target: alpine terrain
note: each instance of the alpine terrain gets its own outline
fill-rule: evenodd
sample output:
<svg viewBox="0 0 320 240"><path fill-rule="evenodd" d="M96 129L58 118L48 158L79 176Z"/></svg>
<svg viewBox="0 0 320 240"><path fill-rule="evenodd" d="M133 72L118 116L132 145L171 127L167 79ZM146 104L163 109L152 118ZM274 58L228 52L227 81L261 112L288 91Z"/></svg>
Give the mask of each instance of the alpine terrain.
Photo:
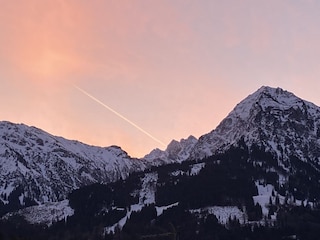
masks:
<svg viewBox="0 0 320 240"><path fill-rule="evenodd" d="M262 87L238 104L214 130L197 139L192 136L179 141L173 140L164 151L156 149L141 159L133 159L118 147L114 146L104 148L91 146L82 143L53 136L37 128L6 122L0 122L0 239L188 239L318 239L320 232L320 108L280 88Z"/></svg>
<svg viewBox="0 0 320 240"><path fill-rule="evenodd" d="M23 207L64 200L70 192L83 186L95 183L104 183L113 182L121 178L126 178L130 172L144 170L146 166L143 162L136 159L131 159L120 147L114 146L104 148L100 147L89 146L80 142L67 140L63 138L53 136L39 129L21 124L15 124L8 122L0 122L0 214Z"/></svg>

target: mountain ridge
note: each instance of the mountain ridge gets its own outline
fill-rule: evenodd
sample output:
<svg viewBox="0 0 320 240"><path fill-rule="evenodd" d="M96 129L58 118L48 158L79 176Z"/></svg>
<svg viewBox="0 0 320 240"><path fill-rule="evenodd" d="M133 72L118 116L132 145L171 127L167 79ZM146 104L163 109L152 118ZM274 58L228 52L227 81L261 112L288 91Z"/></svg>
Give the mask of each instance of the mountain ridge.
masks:
<svg viewBox="0 0 320 240"><path fill-rule="evenodd" d="M157 166L188 161L197 161L225 151L233 146L238 146L242 140L251 148L255 145L274 155L282 168L286 171L290 172L290 158L295 157L310 162L316 170L320 171L320 140L320 108L313 104L297 97L293 94L282 89L263 86L240 102L214 130L202 136L197 140L193 135L180 141L172 140L164 151L156 149L141 159L132 158L118 146L102 147L92 146L73 140L69 140L51 135L35 127L29 127L23 124L14 124L6 121L0 122L0 159L1 163L0 170L0 208L8 210L8 202L14 202L12 210L26 206L64 200L72 190L94 183L107 183L126 178L133 172L142 171Z"/></svg>
<svg viewBox="0 0 320 240"><path fill-rule="evenodd" d="M90 146L77 141L64 139L64 138L54 136L34 127L29 127L23 124L15 124L8 122L0 122L0 159L1 163L0 168L0 206L8 204L11 194L16 195L16 200L18 205L24 206L26 203L24 199L29 199L29 202L41 203L64 200L70 191L83 186L97 182L106 183L126 178L132 171L140 171L146 168L145 163L136 159L130 158L127 153L117 146L103 147Z"/></svg>
<svg viewBox="0 0 320 240"><path fill-rule="evenodd" d="M306 101L283 89L263 86L240 102L221 122L215 129L197 139L192 136L178 141L172 140L165 150L156 149L142 159L133 159L119 147L113 146L104 148L92 146L47 134L40 129L0 121L0 216L0 229L4 221L12 224L14 230L17 225L24 223L27 230L34 226L36 237L39 230L46 236L38 239L45 239L52 235L59 239L63 236L69 240L69 231L83 239L88 239L86 233L97 239L115 239L133 236L138 238L161 236L165 228L165 234L179 235L182 239L212 239L213 233L220 239L301 239L317 239L320 223L320 108L312 103ZM261 237L260 233L269 233L268 237ZM304 238L308 233L312 238Z"/></svg>

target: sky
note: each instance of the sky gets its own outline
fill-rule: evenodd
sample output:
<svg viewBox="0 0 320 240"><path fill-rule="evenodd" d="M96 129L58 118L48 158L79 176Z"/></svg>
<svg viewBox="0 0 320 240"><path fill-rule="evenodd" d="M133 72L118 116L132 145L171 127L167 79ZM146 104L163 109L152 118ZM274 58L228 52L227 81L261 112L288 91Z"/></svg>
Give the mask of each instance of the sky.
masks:
<svg viewBox="0 0 320 240"><path fill-rule="evenodd" d="M139 0L0 0L0 120L22 123L40 128L52 134L78 140L91 145L103 146L118 145L133 157L142 157L156 147L162 149L173 139L179 140L190 135L198 137L213 130L226 115L244 98L262 86L280 87L320 106L320 0L163 0L159 1Z"/></svg>

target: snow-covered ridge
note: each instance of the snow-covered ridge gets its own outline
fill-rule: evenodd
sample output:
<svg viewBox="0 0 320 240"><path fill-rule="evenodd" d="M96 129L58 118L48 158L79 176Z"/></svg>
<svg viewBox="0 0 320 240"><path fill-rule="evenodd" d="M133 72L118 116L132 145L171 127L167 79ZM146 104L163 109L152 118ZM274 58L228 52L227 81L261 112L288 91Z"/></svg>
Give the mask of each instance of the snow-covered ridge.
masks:
<svg viewBox="0 0 320 240"><path fill-rule="evenodd" d="M40 205L49 202L55 202L64 200L71 191L80 187L94 183L106 183L127 178L130 173L144 170L153 166L157 166L174 162L179 162L188 158L190 150L197 140L191 136L187 140L182 139L179 143L174 141L168 146L167 150L162 152L165 156L164 158L151 154L147 157L142 159L135 159L130 156L118 146L102 147L92 146L76 141L66 139L52 135L40 129L22 124L15 124L10 122L2 121L0 124L0 209L3 204L5 209L10 202L11 195L15 195L21 207L37 204Z"/></svg>
<svg viewBox="0 0 320 240"><path fill-rule="evenodd" d="M197 140L194 136L190 136L186 139L181 139L180 141L172 140L165 150L163 151L159 149L156 149L152 151L143 158L148 162L152 162L157 161L159 165L160 164L176 163L177 162L181 163L182 162L189 158L191 150L192 150L197 141Z"/></svg>
<svg viewBox="0 0 320 240"><path fill-rule="evenodd" d="M58 137L52 135L34 127L30 127L23 124L15 124L8 122L0 122L0 201L4 204L8 204L9 196L14 192L19 195L19 200L22 206L24 206L26 198L39 204L55 201L59 201L64 200L69 192L82 186L94 183L105 183L117 180L121 178L124 179L133 171L141 171L147 167L143 160L133 159L124 151L119 147L115 146L107 147L102 147L90 146L77 141L73 141Z"/></svg>
<svg viewBox="0 0 320 240"><path fill-rule="evenodd" d="M238 104L218 126L215 130L200 137L198 141L190 154L190 159L201 159L212 155L219 152L223 152L232 146L236 146L242 139L248 147L255 144L264 148L267 152L271 152L279 161L280 166L285 161L289 161L290 157L294 156L304 161L312 160L317 167L320 162L320 143L318 140L320 137L320 108L312 103L303 100L297 97L293 94L279 88L262 87L257 91L250 95Z"/></svg>
<svg viewBox="0 0 320 240"><path fill-rule="evenodd" d="M320 140L320 108L311 102L306 101L283 89L263 86L240 102L221 122L216 129L200 137L198 140L191 136L187 139L183 139L179 141L174 140L170 143L165 151L155 149L143 158L148 162L152 162L156 161L158 165L163 164L181 162L188 160L194 160L198 161L202 159L227 150L232 146L237 146L241 140L250 148L253 144L259 146L271 153L278 159L280 165L286 168L284 162L288 162L293 156L304 161L313 161L314 166L320 170Z"/></svg>

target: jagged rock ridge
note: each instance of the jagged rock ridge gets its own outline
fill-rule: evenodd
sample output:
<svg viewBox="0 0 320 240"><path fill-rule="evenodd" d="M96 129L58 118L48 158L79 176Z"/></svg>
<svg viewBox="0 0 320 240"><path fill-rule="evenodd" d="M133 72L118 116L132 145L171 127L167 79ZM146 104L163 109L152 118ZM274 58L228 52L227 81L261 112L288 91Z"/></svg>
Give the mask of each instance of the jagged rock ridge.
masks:
<svg viewBox="0 0 320 240"><path fill-rule="evenodd" d="M189 158L190 154L191 151L197 142L197 140L194 136L190 136L186 139L181 139L180 141L172 140L167 147L166 150L163 151L159 149L155 149L145 156L144 159L150 162L156 161L159 164L164 164L180 162L179 163Z"/></svg>

